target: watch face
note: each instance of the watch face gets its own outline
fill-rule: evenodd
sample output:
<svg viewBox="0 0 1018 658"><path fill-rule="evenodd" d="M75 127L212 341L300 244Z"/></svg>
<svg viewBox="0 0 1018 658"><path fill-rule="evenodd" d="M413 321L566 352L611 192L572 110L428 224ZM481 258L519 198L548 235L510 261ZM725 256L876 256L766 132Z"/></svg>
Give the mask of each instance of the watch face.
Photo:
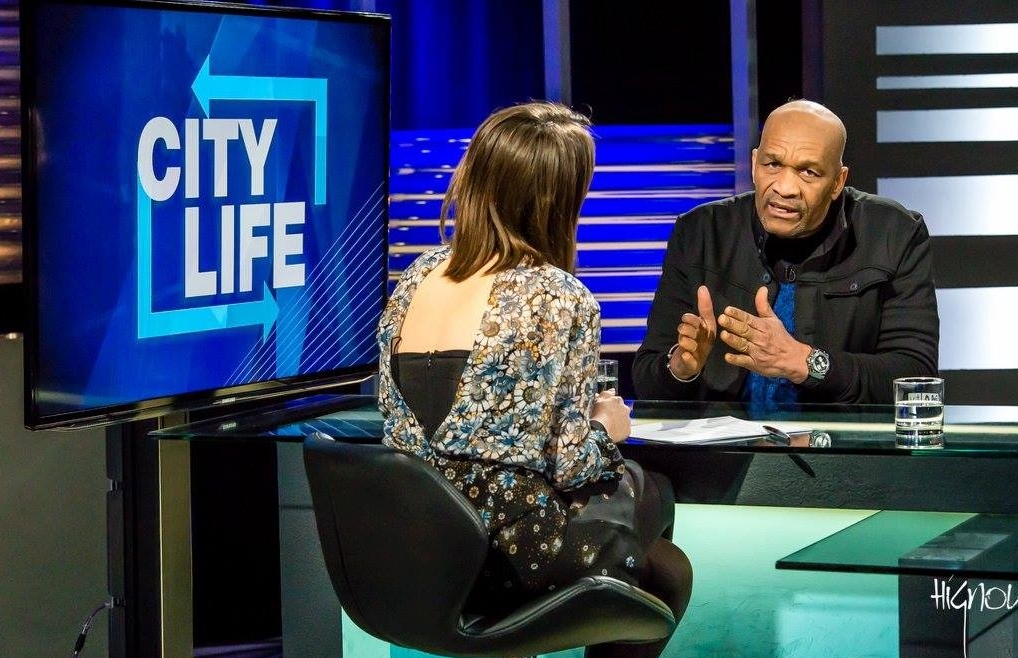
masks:
<svg viewBox="0 0 1018 658"><path fill-rule="evenodd" d="M827 372L830 366L830 362L828 354L822 350L814 349L810 354L808 360L808 366L810 371L810 375L817 377L823 377Z"/></svg>

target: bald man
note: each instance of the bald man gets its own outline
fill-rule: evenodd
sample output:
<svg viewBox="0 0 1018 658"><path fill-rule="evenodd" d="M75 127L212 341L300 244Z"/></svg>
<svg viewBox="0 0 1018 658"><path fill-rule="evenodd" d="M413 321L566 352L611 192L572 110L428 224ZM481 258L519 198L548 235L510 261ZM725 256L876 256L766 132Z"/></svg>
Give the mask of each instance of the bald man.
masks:
<svg viewBox="0 0 1018 658"><path fill-rule="evenodd" d="M764 404L804 402L891 403L893 378L937 374L939 327L928 232L921 216L891 200L846 187L848 169L842 162L847 135L842 121L826 107L809 101L793 101L773 110L764 124L759 147L751 152L754 191L700 206L679 217L670 239L661 276L648 319L647 334L634 359L633 376L637 396L644 399L722 400Z"/></svg>

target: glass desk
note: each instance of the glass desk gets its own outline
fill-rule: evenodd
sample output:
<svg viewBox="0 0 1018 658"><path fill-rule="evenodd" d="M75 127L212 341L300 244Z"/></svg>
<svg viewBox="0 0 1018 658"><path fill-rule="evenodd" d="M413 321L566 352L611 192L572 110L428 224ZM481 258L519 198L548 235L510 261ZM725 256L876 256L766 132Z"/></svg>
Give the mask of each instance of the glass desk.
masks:
<svg viewBox="0 0 1018 658"><path fill-rule="evenodd" d="M945 410L945 440L943 448L898 448L894 443L893 405L833 405L811 404L780 405L767 409L754 409L739 403L647 401L633 401L633 423L654 419L687 419L726 415L762 423L791 422L815 430L813 437L806 433L793 436L789 446L764 436L721 443L667 445L669 449L700 451L751 452L787 452L820 451L830 454L865 454L902 456L971 455L1018 458L1018 406L992 406L946 405Z"/></svg>
<svg viewBox="0 0 1018 658"><path fill-rule="evenodd" d="M912 574L970 573L999 576L1016 573L1014 564L974 561L907 564L902 559L942 537L956 537L970 524L1018 514L1018 499L1013 492L1018 453L1018 407L947 406L944 448L935 449L903 449L895 447L891 405L793 405L759 412L739 404L639 401L633 403L634 424L666 419L690 419L728 415L761 423L790 422L814 431L792 436L787 445L762 436L721 443L666 445L627 441L619 446L625 455L669 476L681 503L885 510L781 559L790 547L764 562L785 569ZM292 456L289 480L296 482L302 475L298 445L310 431L321 431L345 441L380 442L382 425L375 397L358 395L316 395L302 400L266 406L254 412L201 420L151 433L160 443L160 533L169 549L189 547L188 499L188 446L192 441L271 442ZM190 623L190 549L175 554L168 549L163 557L163 627L181 629ZM288 544L281 552L300 565L312 563L315 545L307 539ZM281 511L296 517L306 502L284 504L281 485ZM1010 537L990 547L991 552L1015 548ZM331 626L323 632L330 637L336 634Z"/></svg>
<svg viewBox="0 0 1018 658"><path fill-rule="evenodd" d="M949 577L955 575L978 578L1015 579L1018 575L1018 517L1011 515L993 515L957 513L880 511L828 537L778 560L776 568L816 571L836 571Z"/></svg>
<svg viewBox="0 0 1018 658"><path fill-rule="evenodd" d="M1018 407L947 405L944 447L932 449L897 448L894 441L893 408L889 405L787 405L759 411L737 403L649 401L633 401L634 425L661 420L729 416L761 423L761 436L715 443L660 444L631 439L619 446L625 455L671 477L679 502L739 504L1013 515L1018 514L1018 500L1012 491L1018 456ZM343 441L378 442L381 438L382 424L374 396L325 394L265 407L254 413L205 420L155 431L151 436L163 440L196 440L300 442L312 431L321 431ZM766 437L762 424L792 423L812 430L791 435L789 442ZM845 546L868 532L877 532L884 516L862 524L844 537ZM836 551L838 541L831 537L831 543L786 564L788 568L802 568L824 550ZM864 560L855 560L857 569L877 569L876 564L889 564L887 556L867 566ZM918 548L928 537L906 548Z"/></svg>
<svg viewBox="0 0 1018 658"><path fill-rule="evenodd" d="M891 405L784 405L761 411L735 403L647 401L633 401L633 425L665 419L689 419L729 416L760 423L760 436L734 441L673 444L651 443L632 438L620 445L624 455L671 477L681 501L813 506L1018 514L1018 499L1001 484L1013 480L1018 456L1018 407L947 405L944 446L935 449L899 448L895 444ZM255 412L209 419L155 431L150 436L162 440L263 440L300 443L311 431L321 431L341 440L373 442L381 440L382 422L373 396L324 394L264 407ZM786 442L767 437L763 424L793 423L812 431L792 434ZM797 487L802 499L790 500L790 492L774 489L781 484ZM804 474L812 481L804 483L793 478ZM790 473L777 467L782 466L796 465ZM770 475L756 473L766 466Z"/></svg>
<svg viewBox="0 0 1018 658"><path fill-rule="evenodd" d="M382 422L375 396L332 394L321 394L299 399L266 405L255 412L214 417L176 426L155 430L148 435L158 440L268 440L286 442L302 442L305 436L316 429L339 439L351 441L358 440L377 442L381 440Z"/></svg>
<svg viewBox="0 0 1018 658"><path fill-rule="evenodd" d="M915 449L897 448L894 443L893 410L892 405L779 405L767 410L755 410L737 403L654 401L631 401L633 424L663 419L688 419L728 416L765 423L792 422L817 430L812 437L807 433L792 436L792 441L787 445L768 438L762 429L759 437L721 443L653 444L632 440L623 445L675 451L707 452L864 454L904 456L968 455L1018 458L1018 406L947 406L945 413L945 445L936 449ZM219 417L153 431L150 436L159 439L269 439L281 441L301 441L309 431L320 430L342 440L381 440L381 419L374 396L324 394L268 406L252 413ZM818 441L820 431L827 435Z"/></svg>

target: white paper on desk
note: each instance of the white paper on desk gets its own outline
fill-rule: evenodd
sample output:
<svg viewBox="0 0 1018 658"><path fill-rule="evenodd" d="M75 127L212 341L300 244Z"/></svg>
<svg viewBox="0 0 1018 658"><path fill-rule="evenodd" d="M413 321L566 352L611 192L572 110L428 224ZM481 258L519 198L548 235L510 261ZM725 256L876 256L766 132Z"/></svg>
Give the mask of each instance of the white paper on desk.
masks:
<svg viewBox="0 0 1018 658"><path fill-rule="evenodd" d="M763 437L769 434L763 427L764 424L780 429L787 433L808 432L810 428L795 424L763 421L757 422L744 420L729 416L684 420L669 420L633 425L629 437L648 441L667 443L704 443L733 441L754 437Z"/></svg>

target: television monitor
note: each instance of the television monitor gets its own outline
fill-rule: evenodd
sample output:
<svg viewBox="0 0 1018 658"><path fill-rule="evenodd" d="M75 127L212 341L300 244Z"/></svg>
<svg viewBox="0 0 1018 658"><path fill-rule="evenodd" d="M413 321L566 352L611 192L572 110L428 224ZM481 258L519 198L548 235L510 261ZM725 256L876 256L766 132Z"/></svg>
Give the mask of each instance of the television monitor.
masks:
<svg viewBox="0 0 1018 658"><path fill-rule="evenodd" d="M366 377L378 368L374 332L386 295L390 23L387 16L362 13L163 0L39 0L21 5L25 275L29 306L25 340L26 425L32 428L65 428L150 417L171 411L312 391Z"/></svg>

